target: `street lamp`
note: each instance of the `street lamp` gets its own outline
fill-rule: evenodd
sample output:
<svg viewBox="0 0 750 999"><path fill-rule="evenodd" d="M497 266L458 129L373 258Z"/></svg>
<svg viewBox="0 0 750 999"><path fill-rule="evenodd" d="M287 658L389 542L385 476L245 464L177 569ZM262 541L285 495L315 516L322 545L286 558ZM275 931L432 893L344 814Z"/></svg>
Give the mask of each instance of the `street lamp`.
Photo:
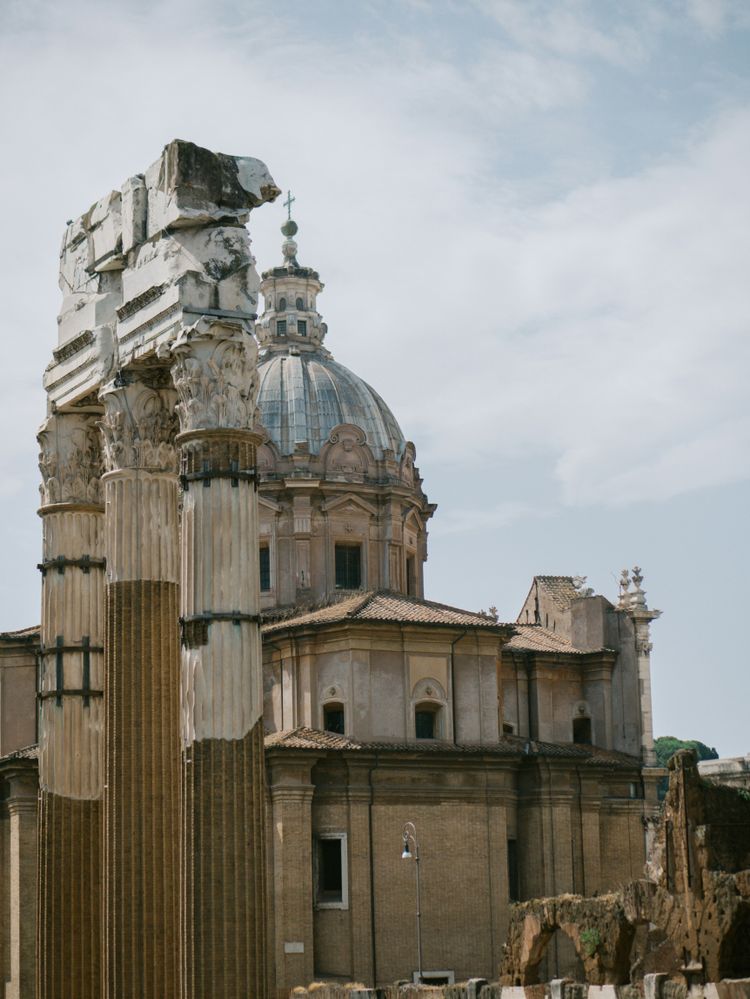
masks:
<svg viewBox="0 0 750 999"><path fill-rule="evenodd" d="M416 881L416 916L418 959L418 984L422 983L422 952L420 882L420 862L419 847L416 830L414 823L409 821L404 824L402 832L403 846L401 857L406 860L413 859L415 863Z"/></svg>

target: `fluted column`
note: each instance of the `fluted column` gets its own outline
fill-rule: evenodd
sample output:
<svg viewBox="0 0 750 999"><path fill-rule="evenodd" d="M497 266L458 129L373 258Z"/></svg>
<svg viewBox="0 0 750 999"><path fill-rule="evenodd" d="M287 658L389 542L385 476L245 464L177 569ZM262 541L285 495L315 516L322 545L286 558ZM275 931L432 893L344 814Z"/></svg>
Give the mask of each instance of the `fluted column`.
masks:
<svg viewBox="0 0 750 999"><path fill-rule="evenodd" d="M179 992L179 613L178 486L175 444L175 395L165 370L151 369L137 375L126 371L102 390L105 465L106 634L105 673L106 747L104 885L105 967L103 995L108 999L177 999Z"/></svg>
<svg viewBox="0 0 750 999"><path fill-rule="evenodd" d="M254 473L257 438L251 431L257 393L257 347L244 326L204 319L181 334L173 348L173 378L179 397L181 465L183 483L181 608L182 616L181 734L183 755L184 963L185 999L254 999L266 993L266 917L262 665L259 629L258 520Z"/></svg>
<svg viewBox="0 0 750 999"><path fill-rule="evenodd" d="M94 415L63 413L49 417L39 432L43 534L39 740L40 813L39 818L38 934L37 999L97 999L101 994L101 877L104 708L103 704L104 576L100 441Z"/></svg>

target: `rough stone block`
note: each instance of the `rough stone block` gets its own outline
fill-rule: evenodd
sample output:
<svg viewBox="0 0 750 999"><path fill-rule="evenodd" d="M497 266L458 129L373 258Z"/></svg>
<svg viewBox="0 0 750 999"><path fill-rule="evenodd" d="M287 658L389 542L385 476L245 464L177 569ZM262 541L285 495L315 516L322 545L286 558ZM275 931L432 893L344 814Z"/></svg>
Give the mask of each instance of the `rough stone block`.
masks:
<svg viewBox="0 0 750 999"><path fill-rule="evenodd" d="M467 999L480 999L482 989L488 984L487 980L482 978L470 978L466 984L466 995Z"/></svg>
<svg viewBox="0 0 750 999"><path fill-rule="evenodd" d="M91 331L103 325L113 325L116 321L116 309L119 303L119 297L114 291L102 294L82 295L69 295L63 301L63 306L58 317L58 342L60 346L73 340L85 331Z"/></svg>
<svg viewBox="0 0 750 999"><path fill-rule="evenodd" d="M279 192L264 164L255 158L230 156L213 152L182 140L175 140L166 146L161 156L146 172L145 179L148 195L147 238L151 238L167 228L193 227L226 221L243 224L252 208L275 198Z"/></svg>
<svg viewBox="0 0 750 999"><path fill-rule="evenodd" d="M122 253L126 254L146 240L147 210L147 193L144 175L137 175L128 179L123 185L121 191L122 239Z"/></svg>

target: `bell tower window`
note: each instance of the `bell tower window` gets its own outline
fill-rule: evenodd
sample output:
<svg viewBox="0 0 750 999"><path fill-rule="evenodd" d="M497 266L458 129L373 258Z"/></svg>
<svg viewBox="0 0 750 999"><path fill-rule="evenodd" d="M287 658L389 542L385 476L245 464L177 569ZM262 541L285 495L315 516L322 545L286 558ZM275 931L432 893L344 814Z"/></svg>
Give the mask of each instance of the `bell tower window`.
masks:
<svg viewBox="0 0 750 999"><path fill-rule="evenodd" d="M304 300L300 297L299 296L296 300L296 308L299 310L304 310L305 306L304 304Z"/></svg>
<svg viewBox="0 0 750 999"><path fill-rule="evenodd" d="M361 546L357 544L335 544L335 584L337 589L360 589L362 582L361 559Z"/></svg>
<svg viewBox="0 0 750 999"><path fill-rule="evenodd" d="M287 331L287 320L276 320L276 331L277 335L286 335Z"/></svg>
<svg viewBox="0 0 750 999"><path fill-rule="evenodd" d="M307 336L307 322L304 320L298 320L297 325L297 331L298 335L303 336Z"/></svg>
<svg viewBox="0 0 750 999"><path fill-rule="evenodd" d="M286 311L287 303L285 297L281 297L278 302L278 311L282 312Z"/></svg>

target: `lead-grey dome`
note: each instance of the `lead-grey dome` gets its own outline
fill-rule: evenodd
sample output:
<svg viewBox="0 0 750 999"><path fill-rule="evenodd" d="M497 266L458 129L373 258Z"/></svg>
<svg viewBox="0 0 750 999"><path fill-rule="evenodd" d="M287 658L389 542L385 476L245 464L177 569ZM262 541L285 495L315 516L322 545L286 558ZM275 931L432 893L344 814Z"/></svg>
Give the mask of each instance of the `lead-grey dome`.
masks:
<svg viewBox="0 0 750 999"><path fill-rule="evenodd" d="M393 414L380 396L360 378L323 352L305 350L298 352L272 352L259 365L260 384L258 405L263 426L282 455L293 454L296 444L307 443L310 454L318 454L335 426L342 424L352 424L362 428L376 460L382 458L384 450L389 449L400 460L405 446L404 436Z"/></svg>

